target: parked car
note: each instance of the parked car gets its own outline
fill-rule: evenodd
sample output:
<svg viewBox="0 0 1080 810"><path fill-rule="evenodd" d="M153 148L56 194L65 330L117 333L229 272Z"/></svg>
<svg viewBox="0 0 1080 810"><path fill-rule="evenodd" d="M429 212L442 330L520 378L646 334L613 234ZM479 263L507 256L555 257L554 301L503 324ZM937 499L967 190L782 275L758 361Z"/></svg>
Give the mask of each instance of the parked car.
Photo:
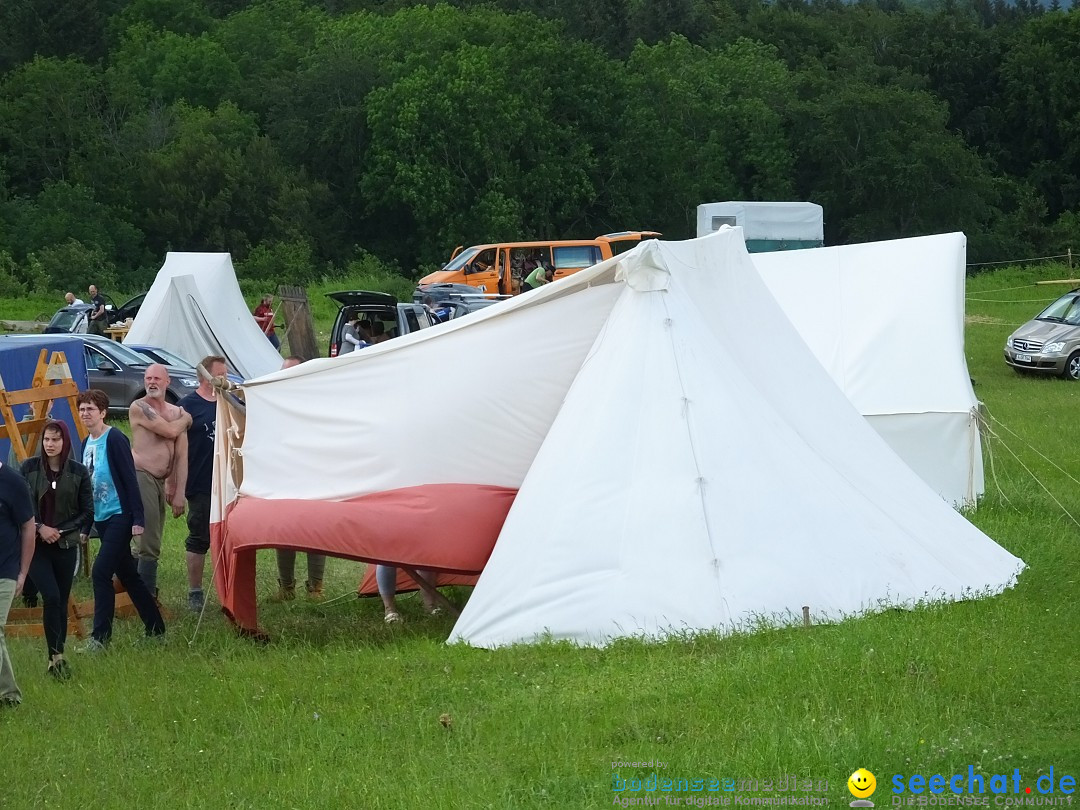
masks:
<svg viewBox="0 0 1080 810"><path fill-rule="evenodd" d="M90 386L104 391L110 397L110 413L126 414L131 402L145 395L143 376L151 362L146 356L115 341L96 335L84 335L84 352ZM173 404L198 387L198 376L192 369L165 365L171 378L166 393L166 399Z"/></svg>
<svg viewBox="0 0 1080 810"><path fill-rule="evenodd" d="M88 334L73 335L82 345L89 387L101 389L110 397L109 413L115 415L126 415L131 402L144 395L143 378L146 368L153 362L140 353L106 337ZM167 401L174 403L198 387L197 375L190 369L167 366L171 380L166 392ZM13 341L42 342L42 335L5 335L5 340Z"/></svg>
<svg viewBox="0 0 1080 810"><path fill-rule="evenodd" d="M151 361L175 368L189 370L197 375L196 364L187 360L164 348L138 344L124 343L125 347L132 349L147 357ZM228 373L227 376L230 381L237 384L243 383L243 378L233 373Z"/></svg>
<svg viewBox="0 0 1080 810"><path fill-rule="evenodd" d="M60 334L66 333L77 334L83 334L87 332L88 318L92 307L88 304L75 304L62 307L52 317L44 330L45 333Z"/></svg>
<svg viewBox="0 0 1080 810"><path fill-rule="evenodd" d="M466 284L454 283L433 283L418 285L413 294L413 303L423 303L424 298L429 296L436 302L448 300L453 296L489 297L497 300L504 297L493 293L486 293Z"/></svg>
<svg viewBox="0 0 1080 810"><path fill-rule="evenodd" d="M342 291L326 294L333 300L338 303L340 307L331 331L328 356L334 357L338 355L344 327L356 314L369 321L380 321L388 338L393 338L431 326L431 320L423 306L415 303L401 303L393 296L386 293L367 291Z"/></svg>
<svg viewBox="0 0 1080 810"><path fill-rule="evenodd" d="M146 293L142 293L133 297L118 308L110 311L109 319L110 323L116 323L123 322L130 318L133 320L137 315L146 297Z"/></svg>
<svg viewBox="0 0 1080 810"><path fill-rule="evenodd" d="M44 330L45 333L62 333L83 334L87 333L89 314L93 308L91 304L84 303L64 306L56 312ZM136 316L147 294L143 293L132 298L119 308L115 307L111 298L107 295L101 294L106 301L109 324L123 321Z"/></svg>
<svg viewBox="0 0 1080 810"><path fill-rule="evenodd" d="M484 293L467 285L452 283L419 285L413 294L414 303L422 303L429 298L434 302L435 309L444 311L443 320L455 319L506 300L512 296Z"/></svg>
<svg viewBox="0 0 1080 810"><path fill-rule="evenodd" d="M1010 335L1004 347L1004 356L1006 363L1019 373L1031 372L1058 375L1074 381L1080 380L1080 288L1066 294L1048 306L1032 320L1026 323Z"/></svg>

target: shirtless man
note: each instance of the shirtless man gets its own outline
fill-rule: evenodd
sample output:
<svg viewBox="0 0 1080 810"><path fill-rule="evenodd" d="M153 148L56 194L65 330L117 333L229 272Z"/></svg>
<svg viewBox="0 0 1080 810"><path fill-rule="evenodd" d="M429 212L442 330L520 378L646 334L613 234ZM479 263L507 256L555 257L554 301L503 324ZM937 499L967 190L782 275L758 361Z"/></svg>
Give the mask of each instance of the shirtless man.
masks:
<svg viewBox="0 0 1080 810"><path fill-rule="evenodd" d="M171 506L173 517L184 514L187 471L187 431L192 421L191 416L181 408L166 402L165 397L170 378L165 367L160 364L151 364L144 373L145 396L134 401L129 409L133 456L145 517L144 533L135 539L139 574L151 593L157 595L157 569L160 556L166 503Z"/></svg>

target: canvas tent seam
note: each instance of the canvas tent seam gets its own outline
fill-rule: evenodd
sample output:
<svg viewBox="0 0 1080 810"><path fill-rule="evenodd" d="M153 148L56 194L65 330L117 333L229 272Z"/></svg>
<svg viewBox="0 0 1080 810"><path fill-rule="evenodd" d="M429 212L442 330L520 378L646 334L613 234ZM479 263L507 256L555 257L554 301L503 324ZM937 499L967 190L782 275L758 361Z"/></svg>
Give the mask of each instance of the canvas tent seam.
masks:
<svg viewBox="0 0 1080 810"><path fill-rule="evenodd" d="M195 297L189 293L187 295L189 301L200 318L208 331L213 331L209 321L200 303ZM228 368L236 368L238 367L223 346L219 348L226 361ZM193 361L197 363L203 358L194 358Z"/></svg>
<svg viewBox="0 0 1080 810"><path fill-rule="evenodd" d="M690 413L692 402L688 395L674 337L674 321L664 289L652 293L661 295L660 299L665 315L665 329L677 378L679 382L684 424L695 469L696 477L695 482L701 507L706 536L709 546L713 569L718 589L722 592L720 585L720 570L716 547L716 539L713 534L705 492L707 485L707 481L703 473L691 421Z"/></svg>

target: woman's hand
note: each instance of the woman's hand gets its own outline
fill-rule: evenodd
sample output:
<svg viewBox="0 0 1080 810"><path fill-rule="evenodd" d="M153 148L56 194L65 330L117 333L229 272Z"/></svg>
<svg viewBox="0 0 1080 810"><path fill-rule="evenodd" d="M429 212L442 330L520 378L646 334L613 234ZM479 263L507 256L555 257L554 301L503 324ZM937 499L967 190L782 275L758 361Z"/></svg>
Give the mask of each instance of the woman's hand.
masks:
<svg viewBox="0 0 1080 810"><path fill-rule="evenodd" d="M54 543L59 539L60 535L59 531L56 528L43 525L38 529L38 535L44 543Z"/></svg>

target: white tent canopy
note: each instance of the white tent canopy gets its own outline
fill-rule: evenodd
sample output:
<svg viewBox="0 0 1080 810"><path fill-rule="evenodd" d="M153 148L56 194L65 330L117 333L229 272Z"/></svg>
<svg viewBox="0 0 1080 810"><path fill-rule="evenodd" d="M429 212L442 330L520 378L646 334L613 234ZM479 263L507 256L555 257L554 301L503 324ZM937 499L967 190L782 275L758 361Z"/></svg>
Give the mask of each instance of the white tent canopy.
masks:
<svg viewBox="0 0 1080 810"><path fill-rule="evenodd" d="M739 229L725 229L710 237L681 243L646 242L628 253L474 315L338 359L313 361L249 384L243 474L234 515L243 511L245 497L264 505L280 498L325 503L328 516L339 504L390 491L411 492L448 484L519 489L475 590L450 639L488 647L552 637L599 645L621 636L660 637L672 632L752 628L761 617L792 621L806 604L817 619L834 619L887 605L909 605L926 598L959 599L1008 587L1023 565L950 508L885 445L826 374L772 299L749 260ZM435 447L423 426L449 420L462 436L479 438L458 449ZM785 374L760 361L761 333L767 326L774 348L789 364ZM356 408L325 407L312 421L310 402L330 403L343 391L364 393ZM227 506L220 534L240 545L246 540L230 527ZM438 402L430 398L437 375Z"/></svg>
<svg viewBox="0 0 1080 810"><path fill-rule="evenodd" d="M962 232L931 236L810 250L755 254L751 258L766 285L812 352L855 406L886 441L937 493L954 504L973 503L985 488L976 401L964 355L964 303L966 240ZM777 367L787 367L787 359L780 359Z"/></svg>
<svg viewBox="0 0 1080 810"><path fill-rule="evenodd" d="M160 346L194 363L209 355L220 355L225 357L230 370L246 378L261 376L279 368L283 359L263 334L249 311L238 286L230 255L226 253L187 253L169 252L126 337L125 343Z"/></svg>

